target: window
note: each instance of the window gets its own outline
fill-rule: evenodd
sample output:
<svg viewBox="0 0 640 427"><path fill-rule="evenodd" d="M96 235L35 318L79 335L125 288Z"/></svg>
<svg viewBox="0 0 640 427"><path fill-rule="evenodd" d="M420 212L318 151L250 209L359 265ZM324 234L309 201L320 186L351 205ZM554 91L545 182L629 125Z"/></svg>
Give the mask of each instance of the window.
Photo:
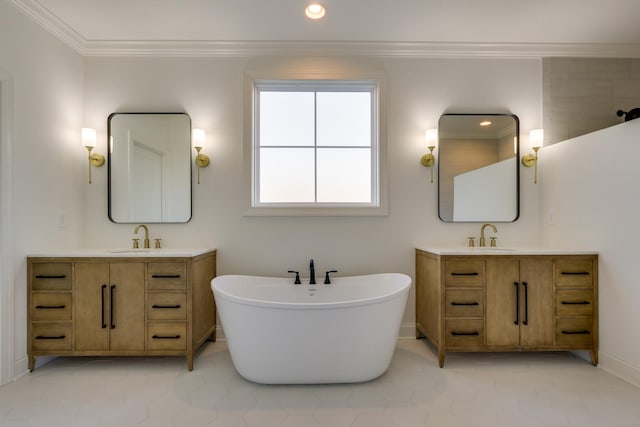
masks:
<svg viewBox="0 0 640 427"><path fill-rule="evenodd" d="M348 81L287 80L283 81L254 81L253 130L253 167L252 208L301 208L314 211L325 209L374 209L380 207L379 168L378 81Z"/></svg>

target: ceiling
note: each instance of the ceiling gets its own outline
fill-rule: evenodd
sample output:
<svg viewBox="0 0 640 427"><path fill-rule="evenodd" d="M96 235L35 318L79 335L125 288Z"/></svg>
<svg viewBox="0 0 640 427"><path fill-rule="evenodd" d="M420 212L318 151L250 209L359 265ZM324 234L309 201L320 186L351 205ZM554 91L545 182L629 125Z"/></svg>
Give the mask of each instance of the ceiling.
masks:
<svg viewBox="0 0 640 427"><path fill-rule="evenodd" d="M301 44L383 45L387 48L414 46L429 47L492 46L494 50L506 49L562 51L583 52L587 47L611 57L611 48L627 56L640 56L640 2L636 0L321 0L327 10L326 18L314 22L303 15L308 0L11 0L15 5L66 42L83 53L96 53L100 50L136 46L190 49L217 46L255 46L262 43Z"/></svg>

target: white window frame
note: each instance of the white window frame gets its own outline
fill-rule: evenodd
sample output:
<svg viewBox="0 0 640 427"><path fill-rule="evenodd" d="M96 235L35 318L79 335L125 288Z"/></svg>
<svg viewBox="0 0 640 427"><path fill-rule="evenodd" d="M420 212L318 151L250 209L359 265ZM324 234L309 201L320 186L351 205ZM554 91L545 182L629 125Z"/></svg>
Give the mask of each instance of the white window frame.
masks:
<svg viewBox="0 0 640 427"><path fill-rule="evenodd" d="M372 79L279 79L249 79L250 89L250 109L245 109L245 114L250 111L251 120L245 120L245 126L250 125L250 129L245 129L251 138L245 138L245 153L250 156L250 203L246 215L257 216L379 216L388 214L387 203L387 189L385 173L386 161L384 116L382 82L380 78ZM263 90L278 91L335 92L366 92L371 93L372 112L371 131L371 203L265 203L259 201L259 180L260 148L258 127L259 93Z"/></svg>

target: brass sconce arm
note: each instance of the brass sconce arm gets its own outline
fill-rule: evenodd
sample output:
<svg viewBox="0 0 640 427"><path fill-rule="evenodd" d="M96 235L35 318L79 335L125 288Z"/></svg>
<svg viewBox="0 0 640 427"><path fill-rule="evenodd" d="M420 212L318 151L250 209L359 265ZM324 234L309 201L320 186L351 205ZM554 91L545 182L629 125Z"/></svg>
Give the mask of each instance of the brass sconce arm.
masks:
<svg viewBox="0 0 640 427"><path fill-rule="evenodd" d="M431 178L430 182L433 183L433 171L436 159L433 153L435 146L428 146L429 152L430 153L426 153L422 156L420 161L423 166L431 168L430 172L430 176Z"/></svg>

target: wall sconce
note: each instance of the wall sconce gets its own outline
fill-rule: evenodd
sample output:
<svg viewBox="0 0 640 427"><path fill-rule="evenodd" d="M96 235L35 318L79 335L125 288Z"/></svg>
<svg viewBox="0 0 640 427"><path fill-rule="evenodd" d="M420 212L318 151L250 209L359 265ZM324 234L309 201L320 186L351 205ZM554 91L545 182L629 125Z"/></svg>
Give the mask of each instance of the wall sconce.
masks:
<svg viewBox="0 0 640 427"><path fill-rule="evenodd" d="M534 184L537 184L537 172L538 152L543 145L544 135L544 129L535 129L530 131L529 138L529 144L534 153L532 155L531 153L527 154L522 157L522 164L526 167L534 167Z"/></svg>
<svg viewBox="0 0 640 427"><path fill-rule="evenodd" d="M92 166L99 167L105 163L105 159L103 155L98 153L91 153L92 149L96 146L96 130L92 128L82 128L82 145L86 147L89 153L88 157L89 165L89 184L93 183L92 182Z"/></svg>
<svg viewBox="0 0 640 427"><path fill-rule="evenodd" d="M197 155L195 159L195 163L197 167L197 183L200 184L200 169L209 165L210 161L209 157L207 155L200 153L205 144L205 131L202 129L193 129L192 134L192 144L197 153Z"/></svg>
<svg viewBox="0 0 640 427"><path fill-rule="evenodd" d="M433 183L433 171L435 164L436 160L433 152L437 145L438 139L438 129L429 129L425 131L425 138L427 145L428 150L429 148L429 153L424 154L421 158L421 164L426 167L431 167L431 183Z"/></svg>

